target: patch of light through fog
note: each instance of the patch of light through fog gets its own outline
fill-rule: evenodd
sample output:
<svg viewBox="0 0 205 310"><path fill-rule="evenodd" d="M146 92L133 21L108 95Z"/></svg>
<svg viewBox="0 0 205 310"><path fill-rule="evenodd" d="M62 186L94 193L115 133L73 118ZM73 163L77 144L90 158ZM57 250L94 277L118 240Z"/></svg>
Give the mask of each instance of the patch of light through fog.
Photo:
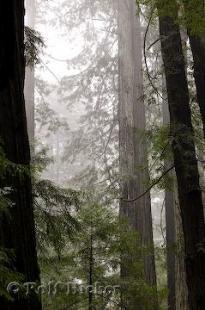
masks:
<svg viewBox="0 0 205 310"><path fill-rule="evenodd" d="M73 66L68 67L68 61L72 62L72 59L79 55L83 49L84 45L83 29L79 27L66 34L65 29L58 27L54 27L51 23L47 22L56 16L48 10L44 24L37 23L35 28L41 35L45 43L45 47L41 56L42 64L37 66L35 72L36 76L38 76L51 84L58 85L64 76L71 76L80 73L82 69L74 69ZM50 102L50 106L61 116L69 119L69 125L74 128L78 128L78 121L83 112L84 107L80 104L71 109L67 109L66 104L56 104L55 97L54 100ZM161 194L159 199L152 190L152 206L154 218L155 236L155 242L160 244L162 240L156 230L160 230L160 226L159 207L160 209L163 201ZM94 21L95 27L99 34L104 32L100 31L102 24L97 21ZM63 0L57 0L60 8ZM164 211L162 208L163 218L164 216ZM77 162L76 165L83 165ZM73 16L74 20L75 16Z"/></svg>

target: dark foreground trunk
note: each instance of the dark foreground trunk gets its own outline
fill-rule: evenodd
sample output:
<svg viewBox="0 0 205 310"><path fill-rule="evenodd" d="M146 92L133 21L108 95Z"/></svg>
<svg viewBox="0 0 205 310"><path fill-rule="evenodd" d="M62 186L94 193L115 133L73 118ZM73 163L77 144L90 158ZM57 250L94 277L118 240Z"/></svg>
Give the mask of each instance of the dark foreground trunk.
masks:
<svg viewBox="0 0 205 310"><path fill-rule="evenodd" d="M23 91L24 87L24 0L9 0L0 2L0 35L1 39L0 52L0 128L1 146L7 159L14 164L5 170L5 173L0 175L0 184L1 188L9 188L10 192L8 196L12 204L9 208L9 216L5 215L1 213L0 221L1 225L0 232L0 246L9 253L12 249L12 254L11 259L8 264L12 271L16 271L22 274L23 278L22 282L39 281L39 271L37 262L35 232L32 199L32 190L30 172L30 155L26 119L25 107ZM14 302L9 301L3 297L0 297L0 301L1 309L8 310L26 310L41 309L41 305L40 300L34 292L27 296L18 294L14 294ZM19 170L15 165L19 165ZM15 278L10 280L15 281Z"/></svg>
<svg viewBox="0 0 205 310"><path fill-rule="evenodd" d="M197 93L197 99L199 106L202 120L203 124L203 129L204 137L205 139L205 44L199 36L194 36L189 33L189 37L194 63L194 75Z"/></svg>
<svg viewBox="0 0 205 310"><path fill-rule="evenodd" d="M179 28L173 21L172 17L161 15L159 18L162 53L164 64L168 97L173 154L178 186L178 193L185 243L185 257L186 277L188 289L188 297L190 309L205 309L205 253L204 249L205 231L203 212L202 196L199 184L199 176L195 151L194 136L191 120L191 114L189 104L189 98L187 80L185 72L185 66L180 35ZM158 8L160 16L162 8Z"/></svg>
<svg viewBox="0 0 205 310"><path fill-rule="evenodd" d="M174 171L169 171L168 177L171 181L172 187L165 190L165 204L166 226L166 235L167 257L167 274L168 296L168 310L177 310L179 309L188 310L187 289L185 274L184 255L184 239L182 227L182 224L178 202L176 181L176 176ZM163 122L164 126L168 126L170 122L169 110L167 100L164 100L162 109L163 113ZM165 158L164 165L166 171L173 166L173 162L172 158ZM167 95L165 90L166 86L165 80L163 74L163 98L166 98Z"/></svg>

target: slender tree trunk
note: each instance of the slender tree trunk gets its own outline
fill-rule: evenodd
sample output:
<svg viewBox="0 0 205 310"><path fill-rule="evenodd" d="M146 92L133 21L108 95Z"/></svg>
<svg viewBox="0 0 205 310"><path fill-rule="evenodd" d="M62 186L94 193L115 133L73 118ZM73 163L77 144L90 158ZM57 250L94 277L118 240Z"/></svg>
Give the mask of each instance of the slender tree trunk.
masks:
<svg viewBox="0 0 205 310"><path fill-rule="evenodd" d="M25 105L23 92L24 86L24 73L25 69L24 54L24 0L0 1L0 17L1 19L0 30L1 41L0 50L0 128L1 146L5 152L6 158L15 165L21 165L22 169L11 168L6 170L5 174L0 176L0 184L2 188L10 188L9 198L12 203L9 207L10 218L1 214L0 220L1 224L0 246L8 250L13 250L13 255L9 265L11 269L21 273L24 277L23 282L39 281L39 271L37 261L34 221L32 199L32 190L30 174L30 155L26 121ZM33 310L41 309L41 303L35 293L28 296L15 295L13 302L7 301L4 297L0 297L0 303L3 310Z"/></svg>
<svg viewBox="0 0 205 310"><path fill-rule="evenodd" d="M187 30L193 57L194 65L194 75L196 87L197 95L197 99L199 106L203 125L204 139L205 137L205 38L200 34L194 34L190 24L188 23L191 22L191 16L197 13L201 21L205 22L205 11L204 0L183 0L185 10L185 14L190 17L188 19Z"/></svg>
<svg viewBox="0 0 205 310"><path fill-rule="evenodd" d="M93 308L93 234L91 229L90 244L90 248L89 265L89 286L88 299L88 303L89 307L88 305L89 310L92 310Z"/></svg>
<svg viewBox="0 0 205 310"><path fill-rule="evenodd" d="M176 241L175 236L175 224L174 203L174 194L171 190L166 190L165 193L165 197L166 229L166 236L167 258L167 270L168 288L169 292L168 293L168 309L173 310L177 309L176 308L176 284L175 257L175 245ZM171 166L165 165L165 167L169 167Z"/></svg>
<svg viewBox="0 0 205 310"><path fill-rule="evenodd" d="M34 114L35 109L34 106L34 97L35 81L34 70L34 66L35 65L31 64L30 65L26 67L25 78L25 85L24 89L26 108L27 120L27 124L29 139L31 150L33 150L34 146L35 123ZM30 27L32 29L36 28L35 27L35 19L36 13L35 0L25 0L25 5L26 11L25 20L26 26Z"/></svg>
<svg viewBox="0 0 205 310"><path fill-rule="evenodd" d="M202 121L204 140L205 138L205 35L201 33L194 34L190 24L192 18L189 18L187 22L187 32L189 39L191 49L194 63L193 67L194 71L194 76L196 88L197 100L199 107ZM200 18L200 22L205 22L205 9L204 0L183 0L185 11L186 16L190 17L197 12L198 17ZM200 184L204 184L204 173L203 164L199 163L200 180ZM204 208L204 215L205 213L205 195L203 191L202 196ZM202 154L199 154L200 159L203 160L203 151L198 151Z"/></svg>
<svg viewBox="0 0 205 310"><path fill-rule="evenodd" d="M175 209L175 221L176 227L175 225L176 235L176 254L175 258L176 264L175 268L176 272L176 309L183 310L189 310L188 299L188 290L186 280L186 273L185 262L184 257L185 259L184 247L185 243L184 242L184 236L183 232L182 223L178 198L178 193L176 181L176 174L174 173L175 182L174 183L174 195L175 201L174 205ZM182 46L182 48L184 56L185 66L185 71L187 75L187 61L188 63L187 54L187 39L188 39L186 31L182 28L181 27L180 31Z"/></svg>
<svg viewBox="0 0 205 310"><path fill-rule="evenodd" d="M191 114L189 104L189 97L187 80L185 72L185 65L179 28L174 22L172 17L161 14L161 7L158 7L159 15L159 24L161 40L162 54L164 64L170 115L170 121L173 155L177 180L179 203L181 212L183 229L185 244L185 255L186 277L188 289L188 298L190 309L205 309L205 253L204 249L205 231L203 212L202 196L199 184L199 176L195 151L194 136L191 120Z"/></svg>
<svg viewBox="0 0 205 310"><path fill-rule="evenodd" d="M175 258L176 264L175 268L176 276L175 275L176 283L175 285L176 289L176 310L188 310L190 309L188 303L188 290L186 280L185 256L184 249L184 236L183 232L181 215L177 194L177 189L175 187L175 219L176 227L175 225L176 235L176 254Z"/></svg>
<svg viewBox="0 0 205 310"><path fill-rule="evenodd" d="M119 144L120 160L122 197L120 205L120 214L122 218L126 218L131 228L139 233L142 246L151 247L150 255L144 256L144 277L147 283L156 286L156 279L153 242L152 220L151 209L150 194L148 193L138 200L133 202L128 202L125 200L132 200L144 191L149 180L148 171L147 154L145 140L145 110L143 100L143 89L142 60L141 28L139 18L137 15L136 4L134 0L119 0L119 15L118 19L119 35ZM122 267L122 277L126 277L126 267Z"/></svg>
<svg viewBox="0 0 205 310"><path fill-rule="evenodd" d="M166 230L166 236L167 258L167 269L168 291L169 289L168 298L168 310L176 310L176 279L175 266L176 262L175 257L176 231L175 233L175 199L174 188L170 189L166 188L165 191L165 208ZM163 100L162 113L163 111L163 125L168 126L170 122L168 104L166 100ZM164 168L166 172L173 164L170 159L165 158ZM173 182L174 176L173 171L170 171L168 176ZM165 90L166 84L165 86L164 75L163 77L163 90ZM166 96L166 91L163 91L164 97Z"/></svg>

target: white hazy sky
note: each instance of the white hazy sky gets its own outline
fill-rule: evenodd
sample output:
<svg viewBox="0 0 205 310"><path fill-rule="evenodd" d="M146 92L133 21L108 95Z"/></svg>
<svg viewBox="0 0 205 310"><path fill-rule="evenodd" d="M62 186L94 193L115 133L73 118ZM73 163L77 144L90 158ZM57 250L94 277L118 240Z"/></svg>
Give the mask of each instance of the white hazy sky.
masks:
<svg viewBox="0 0 205 310"><path fill-rule="evenodd" d="M60 79L66 74L67 75L74 74L75 72L67 69L66 60L70 60L78 54L82 49L83 43L83 39L78 32L74 40L70 40L67 38L58 30L53 29L50 25L46 24L44 25L37 25L37 29L41 34L44 40L46 46L44 49L44 55L42 56L43 62L45 62L49 69ZM48 70L44 69L44 79L51 81L56 82L54 77ZM60 59L61 60L65 60L65 62L61 61L57 61L52 58ZM52 56L50 57L46 55Z"/></svg>

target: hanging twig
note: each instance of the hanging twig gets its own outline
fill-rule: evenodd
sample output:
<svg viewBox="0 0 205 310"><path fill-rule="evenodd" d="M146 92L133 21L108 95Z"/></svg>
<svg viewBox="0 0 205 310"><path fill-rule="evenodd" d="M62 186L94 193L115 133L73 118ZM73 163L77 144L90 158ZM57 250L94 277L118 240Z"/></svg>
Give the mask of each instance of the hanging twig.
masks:
<svg viewBox="0 0 205 310"><path fill-rule="evenodd" d="M144 196L156 185L163 179L165 175L166 175L175 167L174 165L172 166L167 170L152 184L141 194L135 198L133 199L129 199L131 200L122 198L120 199L124 202L134 202L138 200Z"/></svg>
<svg viewBox="0 0 205 310"><path fill-rule="evenodd" d="M164 98L163 97L159 92L157 88L154 84L152 80L152 78L149 72L149 69L147 61L146 50L146 46L147 36L151 22L155 8L155 6L153 6L151 11L147 26L145 32L144 36L143 49L144 58L146 70L147 75L150 83L156 94L163 100L167 100L168 99Z"/></svg>

